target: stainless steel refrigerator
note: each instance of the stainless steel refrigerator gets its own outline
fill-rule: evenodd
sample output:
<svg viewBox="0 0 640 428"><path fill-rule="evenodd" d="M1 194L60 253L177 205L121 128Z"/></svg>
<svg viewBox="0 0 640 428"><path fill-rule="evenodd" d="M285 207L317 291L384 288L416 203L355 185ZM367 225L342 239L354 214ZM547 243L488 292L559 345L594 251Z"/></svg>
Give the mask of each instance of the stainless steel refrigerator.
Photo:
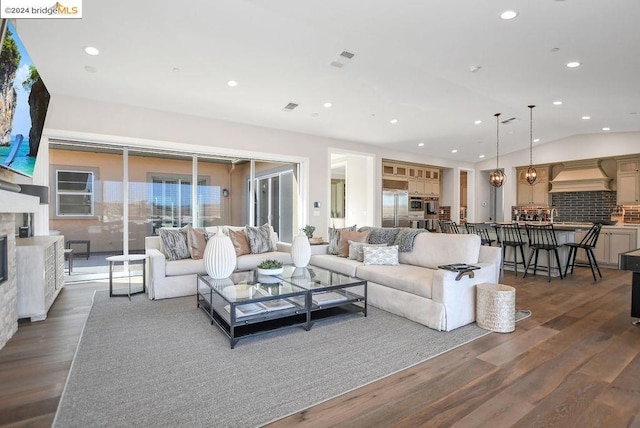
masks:
<svg viewBox="0 0 640 428"><path fill-rule="evenodd" d="M409 194L407 190L383 189L382 202L382 227L409 227L409 217L408 210Z"/></svg>

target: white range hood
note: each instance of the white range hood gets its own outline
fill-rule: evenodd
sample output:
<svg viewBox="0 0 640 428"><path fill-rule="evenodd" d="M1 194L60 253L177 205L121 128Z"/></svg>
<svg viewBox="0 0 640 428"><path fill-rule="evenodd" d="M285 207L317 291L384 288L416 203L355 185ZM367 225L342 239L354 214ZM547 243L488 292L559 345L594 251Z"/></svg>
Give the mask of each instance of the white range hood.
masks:
<svg viewBox="0 0 640 428"><path fill-rule="evenodd" d="M584 161L578 161L564 164L564 169L551 181L552 187L549 193L576 192L599 191L611 191L610 184L612 179L607 176L601 168L599 160L586 160Z"/></svg>

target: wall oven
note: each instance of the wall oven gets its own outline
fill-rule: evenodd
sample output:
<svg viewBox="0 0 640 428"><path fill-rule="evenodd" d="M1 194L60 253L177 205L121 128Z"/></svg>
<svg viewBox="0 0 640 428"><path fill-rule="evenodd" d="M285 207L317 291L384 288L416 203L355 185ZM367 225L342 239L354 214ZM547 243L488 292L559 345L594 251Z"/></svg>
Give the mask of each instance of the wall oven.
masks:
<svg viewBox="0 0 640 428"><path fill-rule="evenodd" d="M410 197L409 202L409 211L413 211L420 212L424 211L424 206L423 197Z"/></svg>

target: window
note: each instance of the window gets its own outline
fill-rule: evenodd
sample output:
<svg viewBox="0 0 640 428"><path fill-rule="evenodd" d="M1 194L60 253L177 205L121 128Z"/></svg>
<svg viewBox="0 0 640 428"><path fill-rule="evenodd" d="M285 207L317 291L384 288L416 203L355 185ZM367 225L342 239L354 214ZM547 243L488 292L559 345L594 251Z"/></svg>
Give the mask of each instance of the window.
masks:
<svg viewBox="0 0 640 428"><path fill-rule="evenodd" d="M56 190L57 216L94 216L94 173L85 171L56 170Z"/></svg>
<svg viewBox="0 0 640 428"><path fill-rule="evenodd" d="M152 187L152 214L154 226L153 233L156 233L157 228L166 226L181 227L192 222L191 185L191 177L187 176L152 175L151 179ZM212 210L216 213L214 216L220 217L220 201L219 197L214 201L210 194L219 194L221 190L219 186L212 186L213 193L207 184L207 180L203 178L198 178L198 185L201 190L198 195L198 200L199 206L216 207Z"/></svg>

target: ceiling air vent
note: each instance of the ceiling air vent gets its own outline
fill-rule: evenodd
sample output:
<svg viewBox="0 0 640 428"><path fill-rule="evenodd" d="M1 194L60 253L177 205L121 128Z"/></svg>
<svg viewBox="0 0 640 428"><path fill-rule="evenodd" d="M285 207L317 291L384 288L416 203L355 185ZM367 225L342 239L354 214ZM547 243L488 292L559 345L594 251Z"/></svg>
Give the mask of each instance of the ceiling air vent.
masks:
<svg viewBox="0 0 640 428"><path fill-rule="evenodd" d="M344 66L344 64L337 61L333 61L329 64L332 66L338 68L340 68Z"/></svg>
<svg viewBox="0 0 640 428"><path fill-rule="evenodd" d="M342 51L337 58L330 63L331 66L338 68L342 68L345 64L344 60L351 60L355 55L356 54L346 51Z"/></svg>
<svg viewBox="0 0 640 428"><path fill-rule="evenodd" d="M354 56L354 54L350 52L347 51L343 51L340 55L340 56L348 59L352 59Z"/></svg>
<svg viewBox="0 0 640 428"><path fill-rule="evenodd" d="M286 111L293 111L297 106L298 108L298 104L289 102L286 106L285 106L283 110Z"/></svg>

